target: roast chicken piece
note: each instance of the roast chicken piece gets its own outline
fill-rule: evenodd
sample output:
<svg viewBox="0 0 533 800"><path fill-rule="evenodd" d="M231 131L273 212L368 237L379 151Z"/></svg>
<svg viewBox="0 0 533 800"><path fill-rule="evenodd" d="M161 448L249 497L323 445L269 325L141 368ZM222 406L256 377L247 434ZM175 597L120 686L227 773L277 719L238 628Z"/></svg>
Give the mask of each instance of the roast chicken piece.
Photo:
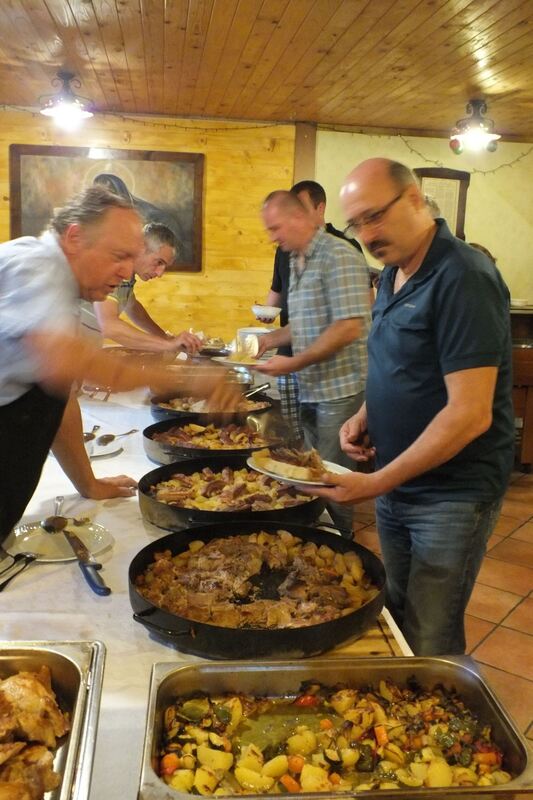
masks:
<svg viewBox="0 0 533 800"><path fill-rule="evenodd" d="M28 788L25 784L18 781L16 782L9 782L0 781L0 800L33 800L32 796Z"/></svg>
<svg viewBox="0 0 533 800"><path fill-rule="evenodd" d="M0 730L11 732L18 738L43 744L51 748L55 748L57 739L63 736L69 729L69 723L67 718L58 707L54 693L51 687L50 670L44 666L37 672L20 672L0 682Z"/></svg>
<svg viewBox="0 0 533 800"><path fill-rule="evenodd" d="M53 771L53 755L44 745L26 745L19 753L12 757L0 767L0 788L3 781L8 786L15 787L15 791L20 791L19 787L23 786L28 790L26 794L5 794L5 800L41 800L45 792L50 791L58 787L62 777ZM3 796L0 792L0 798L4 800Z"/></svg>

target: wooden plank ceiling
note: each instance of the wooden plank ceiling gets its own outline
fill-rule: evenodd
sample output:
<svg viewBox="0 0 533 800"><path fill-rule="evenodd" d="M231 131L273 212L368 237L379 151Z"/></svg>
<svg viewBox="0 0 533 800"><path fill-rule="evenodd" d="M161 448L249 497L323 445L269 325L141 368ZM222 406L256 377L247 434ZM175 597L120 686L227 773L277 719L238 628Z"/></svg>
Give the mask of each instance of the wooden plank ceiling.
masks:
<svg viewBox="0 0 533 800"><path fill-rule="evenodd" d="M485 98L497 130L509 139L533 141L533 0L1 0L0 9L0 104L35 107L39 96L54 91L50 83L59 69L70 69L83 82L78 93L90 97L97 112L166 114L174 116L279 121L307 121L330 125L429 135L447 134L455 121L464 115L469 98Z"/></svg>

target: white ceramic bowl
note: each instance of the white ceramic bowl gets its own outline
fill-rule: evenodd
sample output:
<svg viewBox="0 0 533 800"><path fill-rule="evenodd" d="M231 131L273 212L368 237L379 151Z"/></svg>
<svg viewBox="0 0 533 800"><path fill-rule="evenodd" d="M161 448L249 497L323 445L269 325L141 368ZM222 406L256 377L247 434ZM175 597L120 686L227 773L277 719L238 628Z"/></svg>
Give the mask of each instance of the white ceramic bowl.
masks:
<svg viewBox="0 0 533 800"><path fill-rule="evenodd" d="M265 321L271 322L281 313L281 308L272 306L258 304L254 304L251 308L254 315L257 319L261 319Z"/></svg>

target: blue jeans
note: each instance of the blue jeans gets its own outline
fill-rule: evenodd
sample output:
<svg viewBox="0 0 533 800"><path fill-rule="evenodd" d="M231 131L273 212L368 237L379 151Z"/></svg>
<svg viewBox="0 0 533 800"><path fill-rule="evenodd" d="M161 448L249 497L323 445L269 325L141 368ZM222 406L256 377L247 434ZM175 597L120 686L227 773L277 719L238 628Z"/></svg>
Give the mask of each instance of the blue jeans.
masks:
<svg viewBox="0 0 533 800"><path fill-rule="evenodd" d="M323 459L345 466L353 471L357 470L357 463L348 457L340 447L339 432L344 422L358 411L364 400L364 391L359 394L331 401L325 401L314 403L304 402L300 403L300 412L306 448L315 448ZM334 524L343 530L343 535L352 539L351 535L353 520L353 507L330 502L327 507Z"/></svg>
<svg viewBox="0 0 533 800"><path fill-rule="evenodd" d="M486 545L498 519L502 499L489 503L449 501L415 505L391 500L387 495L376 499L376 519L387 578L386 589L387 596L386 603L415 655L463 654L465 650L464 613L486 550Z"/></svg>

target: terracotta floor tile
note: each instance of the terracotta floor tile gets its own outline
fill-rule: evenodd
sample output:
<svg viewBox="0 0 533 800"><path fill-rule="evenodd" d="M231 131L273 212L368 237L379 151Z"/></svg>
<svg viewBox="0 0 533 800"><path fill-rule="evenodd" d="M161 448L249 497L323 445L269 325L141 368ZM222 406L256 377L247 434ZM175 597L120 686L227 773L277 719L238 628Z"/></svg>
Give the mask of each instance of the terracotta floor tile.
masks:
<svg viewBox="0 0 533 800"><path fill-rule="evenodd" d="M375 515L375 500L371 499L357 504L354 508L354 512L363 512Z"/></svg>
<svg viewBox="0 0 533 800"><path fill-rule="evenodd" d="M533 544L533 522L527 522L513 531L510 538L517 539Z"/></svg>
<svg viewBox="0 0 533 800"><path fill-rule="evenodd" d="M533 485L519 480L518 481L509 486L505 495L505 500L510 500L519 502L523 502L530 507L530 516L531 514L531 499L530 501Z"/></svg>
<svg viewBox="0 0 533 800"><path fill-rule="evenodd" d="M475 648L472 654L476 660L518 676L533 681L533 637L523 633L500 626Z"/></svg>
<svg viewBox="0 0 533 800"><path fill-rule="evenodd" d="M533 741L533 721L532 721L526 730L526 737L532 741Z"/></svg>
<svg viewBox="0 0 533 800"><path fill-rule="evenodd" d="M511 613L502 621L502 625L528 634L533 635L533 597L525 599L511 611ZM533 709L532 714L533 717Z"/></svg>
<svg viewBox="0 0 533 800"><path fill-rule="evenodd" d="M520 540L509 537L508 538L491 548L491 557L507 562L525 566L533 569L533 544L528 543Z"/></svg>
<svg viewBox="0 0 533 800"><path fill-rule="evenodd" d="M494 533L495 534L492 534L488 541L487 546L487 551L491 551L495 546L502 542L506 540L506 537L498 535Z"/></svg>
<svg viewBox="0 0 533 800"><path fill-rule="evenodd" d="M517 605L522 600L521 596L513 593L482 584L478 581L475 585L467 609L467 613L478 618L499 624Z"/></svg>
<svg viewBox="0 0 533 800"><path fill-rule="evenodd" d="M483 584L525 596L533 589L533 570L526 567L513 564L507 564L506 562L493 558L491 554L484 558L479 575L477 580Z"/></svg>
<svg viewBox="0 0 533 800"><path fill-rule="evenodd" d="M355 533L355 538L356 543L368 548L377 554L381 553L378 533L373 526L369 526Z"/></svg>
<svg viewBox="0 0 533 800"><path fill-rule="evenodd" d="M465 652L470 653L495 627L494 623L466 614L465 617L465 629L467 646Z"/></svg>
<svg viewBox="0 0 533 800"><path fill-rule="evenodd" d="M375 523L375 515L367 512L361 511L356 510L353 517L354 521L357 525L370 525Z"/></svg>
<svg viewBox="0 0 533 800"><path fill-rule="evenodd" d="M533 486L533 473L526 473L521 472L517 473L513 473L513 479L512 483L518 483L522 485L526 485ZM515 474L517 478L514 478Z"/></svg>
<svg viewBox="0 0 533 800"><path fill-rule="evenodd" d="M498 697L502 704L513 718L521 732L526 732L531 725L533 712L533 683L520 677L512 676L502 670L481 664L480 671L483 677Z"/></svg>
<svg viewBox="0 0 533 800"><path fill-rule="evenodd" d="M510 535L514 530L521 525L521 522L517 520L513 517L509 517L501 514L496 525L494 530L494 534L505 536Z"/></svg>
<svg viewBox="0 0 533 800"><path fill-rule="evenodd" d="M531 517L532 514L531 509L531 502L529 498L527 500L517 499L507 499L507 493L503 502L501 513L506 516L512 517L521 521L528 521ZM512 486L508 491L508 492L512 491Z"/></svg>

